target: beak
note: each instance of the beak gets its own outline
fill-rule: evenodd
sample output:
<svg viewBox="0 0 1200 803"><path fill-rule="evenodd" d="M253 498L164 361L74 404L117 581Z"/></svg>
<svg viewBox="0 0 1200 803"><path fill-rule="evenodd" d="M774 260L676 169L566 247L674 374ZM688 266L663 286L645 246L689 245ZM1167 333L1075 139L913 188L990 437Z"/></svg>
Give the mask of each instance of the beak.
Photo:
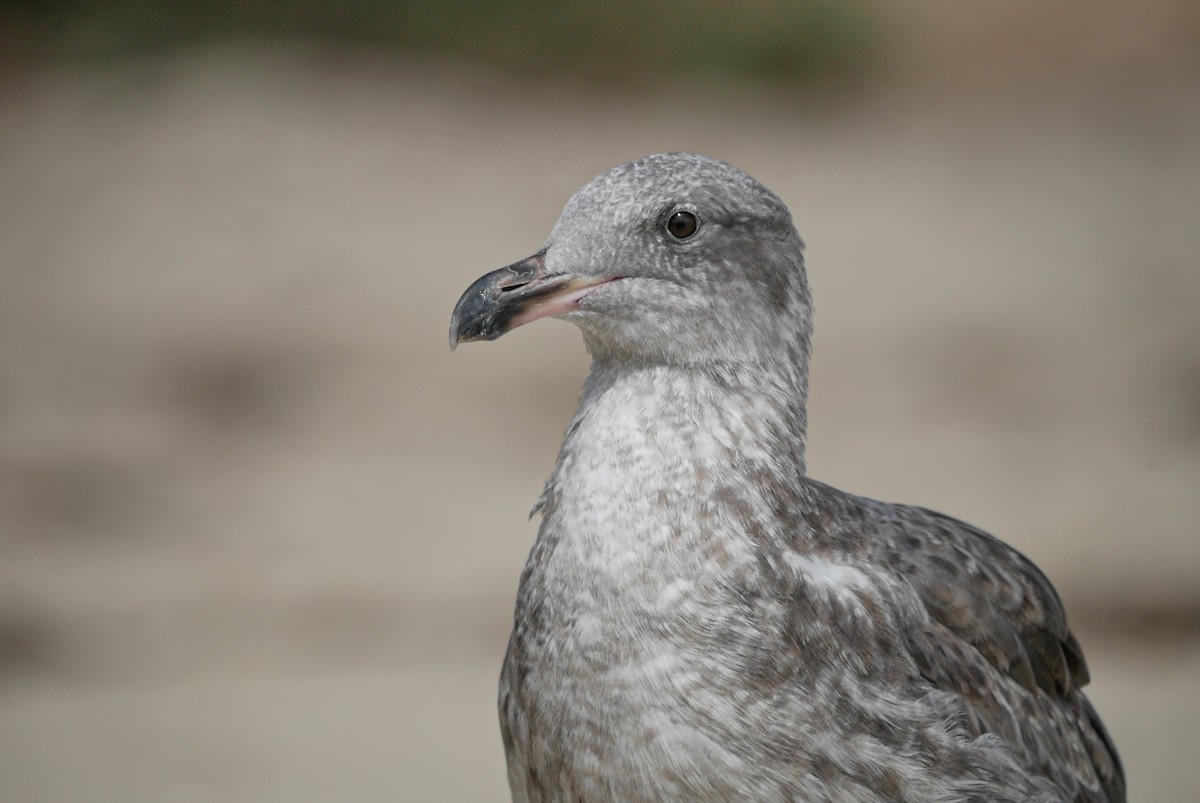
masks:
<svg viewBox="0 0 1200 803"><path fill-rule="evenodd" d="M528 258L480 277L464 293L455 306L450 324L449 341L452 350L461 342L496 339L514 328L538 319L562 314L576 308L578 301L599 286L618 277L580 277L569 274L546 274L544 250Z"/></svg>

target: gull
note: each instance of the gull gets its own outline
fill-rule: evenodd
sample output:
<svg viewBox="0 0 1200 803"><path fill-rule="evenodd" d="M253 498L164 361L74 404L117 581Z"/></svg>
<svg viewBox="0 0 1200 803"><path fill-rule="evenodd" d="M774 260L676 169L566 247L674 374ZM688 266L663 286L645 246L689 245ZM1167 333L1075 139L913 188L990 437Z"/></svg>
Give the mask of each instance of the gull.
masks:
<svg viewBox="0 0 1200 803"><path fill-rule="evenodd" d="M579 405L537 506L541 525L520 579L512 632L500 679L499 712L512 798L518 803L709 801L1125 801L1125 781L1117 751L1083 689L1090 676L1055 588L1029 559L970 524L918 507L880 502L842 492L808 477L805 468L806 399L813 312L801 241L785 203L763 185L727 163L687 153L651 155L604 172L571 198L545 244L533 256L483 276L466 290L452 313L450 343L492 339L537 318L558 317L579 327L592 360Z"/></svg>

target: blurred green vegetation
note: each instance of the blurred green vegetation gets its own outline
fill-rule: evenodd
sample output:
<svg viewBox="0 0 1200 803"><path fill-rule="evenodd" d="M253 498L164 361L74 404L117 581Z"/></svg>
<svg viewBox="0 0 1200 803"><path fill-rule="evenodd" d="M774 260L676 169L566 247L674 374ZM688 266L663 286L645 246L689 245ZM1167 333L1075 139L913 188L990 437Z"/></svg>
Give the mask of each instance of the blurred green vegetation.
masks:
<svg viewBox="0 0 1200 803"><path fill-rule="evenodd" d="M378 0L166 0L8 0L0 5L0 51L8 62L50 59L89 60L144 56L223 41L299 40L337 47L411 51L490 65L513 73L591 78L607 83L632 80L677 82L681 92L695 91L686 81L689 72L803 83L852 80L869 73L878 62L881 29L865 0L697 0L687 3L647 3L628 0L589 3L582 0L445 0L430 2L382 2Z"/></svg>

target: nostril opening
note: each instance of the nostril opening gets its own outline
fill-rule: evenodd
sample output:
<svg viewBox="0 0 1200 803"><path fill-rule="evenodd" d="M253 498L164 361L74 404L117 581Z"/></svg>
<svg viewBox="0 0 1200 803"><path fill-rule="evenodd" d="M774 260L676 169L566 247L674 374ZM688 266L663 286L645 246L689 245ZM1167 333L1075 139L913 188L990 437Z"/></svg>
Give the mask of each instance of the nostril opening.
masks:
<svg viewBox="0 0 1200 803"><path fill-rule="evenodd" d="M499 289L501 293L505 293L520 289L528 284L528 282L518 282L503 286Z"/></svg>

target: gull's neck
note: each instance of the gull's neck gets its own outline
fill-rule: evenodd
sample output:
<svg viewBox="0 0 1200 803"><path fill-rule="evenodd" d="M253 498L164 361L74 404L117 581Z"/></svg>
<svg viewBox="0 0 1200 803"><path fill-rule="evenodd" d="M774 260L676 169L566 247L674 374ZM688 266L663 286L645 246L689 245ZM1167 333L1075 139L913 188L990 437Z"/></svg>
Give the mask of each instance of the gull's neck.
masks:
<svg viewBox="0 0 1200 803"><path fill-rule="evenodd" d="M806 420L806 372L801 366L785 363L749 362L727 363L709 362L697 365L661 364L643 365L624 361L612 362L598 360L593 363L584 386L579 413L584 416L597 406L602 407L607 394L635 394L645 405L659 408L658 422L668 426L680 426L718 437L732 450L765 450L788 462L793 472L804 475Z"/></svg>
<svg viewBox="0 0 1200 803"><path fill-rule="evenodd" d="M765 510L791 503L804 475L805 420L803 370L751 363L693 366L636 364L596 360L588 374L578 411L568 430L559 459L539 506L550 516L562 504L572 516L606 501L633 500L666 510L685 510L724 492L746 497L767 495Z"/></svg>

